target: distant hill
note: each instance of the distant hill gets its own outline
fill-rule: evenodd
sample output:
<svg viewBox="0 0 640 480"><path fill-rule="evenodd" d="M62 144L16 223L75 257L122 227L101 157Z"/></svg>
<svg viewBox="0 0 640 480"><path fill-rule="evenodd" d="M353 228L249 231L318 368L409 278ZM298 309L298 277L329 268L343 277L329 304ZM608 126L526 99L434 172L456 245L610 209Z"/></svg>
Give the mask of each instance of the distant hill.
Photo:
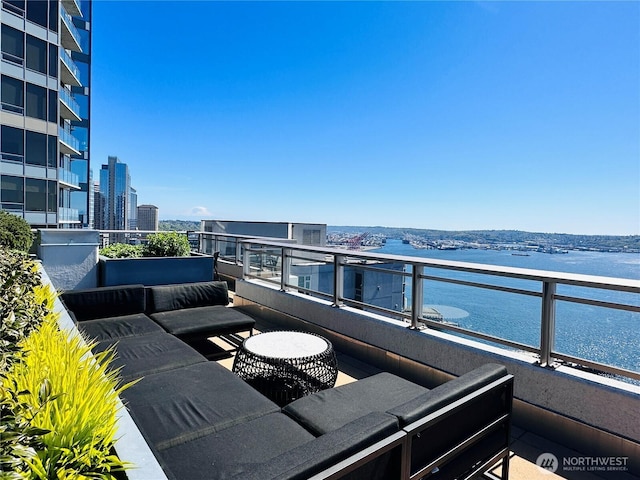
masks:
<svg viewBox="0 0 640 480"><path fill-rule="evenodd" d="M160 220L159 223L159 230L164 231L200 231L200 221L173 220Z"/></svg>

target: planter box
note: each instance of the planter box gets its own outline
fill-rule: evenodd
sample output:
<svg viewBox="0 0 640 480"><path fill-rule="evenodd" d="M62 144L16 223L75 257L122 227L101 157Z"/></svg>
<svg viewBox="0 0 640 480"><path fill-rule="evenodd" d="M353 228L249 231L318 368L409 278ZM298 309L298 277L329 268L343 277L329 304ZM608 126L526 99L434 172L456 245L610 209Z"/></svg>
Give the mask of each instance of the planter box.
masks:
<svg viewBox="0 0 640 480"><path fill-rule="evenodd" d="M194 255L187 257L152 257L113 259L101 256L99 258L99 286L112 286L132 284L142 284L147 286L210 281L214 279L214 257L209 255Z"/></svg>

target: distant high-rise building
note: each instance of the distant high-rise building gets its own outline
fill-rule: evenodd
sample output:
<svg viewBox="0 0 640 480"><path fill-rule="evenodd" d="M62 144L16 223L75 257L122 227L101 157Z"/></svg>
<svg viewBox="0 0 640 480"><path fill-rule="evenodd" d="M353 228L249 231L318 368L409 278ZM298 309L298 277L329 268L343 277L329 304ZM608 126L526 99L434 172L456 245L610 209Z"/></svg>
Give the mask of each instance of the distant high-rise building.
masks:
<svg viewBox="0 0 640 480"><path fill-rule="evenodd" d="M137 207L138 219L138 229L144 231L157 231L159 226L158 211L158 207L151 205L141 205Z"/></svg>
<svg viewBox="0 0 640 480"><path fill-rule="evenodd" d="M87 0L15 0L2 2L0 8L1 91L0 142L0 208L25 218L34 228L87 227L91 225L90 210L91 193L89 145L90 120L89 116L91 47L91 2Z"/></svg>
<svg viewBox="0 0 640 480"><path fill-rule="evenodd" d="M129 196L130 196L129 203L129 218L128 229L133 230L138 229L138 221L137 198L137 191L131 186Z"/></svg>
<svg viewBox="0 0 640 480"><path fill-rule="evenodd" d="M103 164L100 173L100 181L99 185L100 199L95 202L96 210L95 216L96 220L95 229L118 230L126 230L130 228L132 192L130 175L128 165L122 162L115 156L108 156L108 164ZM102 219L98 224L98 218Z"/></svg>

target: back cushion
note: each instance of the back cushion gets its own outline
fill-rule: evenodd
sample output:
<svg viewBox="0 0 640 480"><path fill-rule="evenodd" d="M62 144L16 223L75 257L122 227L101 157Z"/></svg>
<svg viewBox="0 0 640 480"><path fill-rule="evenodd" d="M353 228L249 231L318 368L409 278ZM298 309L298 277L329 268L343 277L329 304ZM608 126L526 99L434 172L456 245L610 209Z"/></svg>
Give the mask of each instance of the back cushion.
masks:
<svg viewBox="0 0 640 480"><path fill-rule="evenodd" d="M144 285L126 285L122 286L104 287L91 289L62 292L61 298L68 310L72 311L75 318L79 321L143 313L146 305L145 290Z"/></svg>
<svg viewBox="0 0 640 480"><path fill-rule="evenodd" d="M147 313L153 313L205 306L218 305L228 305L229 301L227 283L223 281L211 281L209 282L203 282L147 287Z"/></svg>

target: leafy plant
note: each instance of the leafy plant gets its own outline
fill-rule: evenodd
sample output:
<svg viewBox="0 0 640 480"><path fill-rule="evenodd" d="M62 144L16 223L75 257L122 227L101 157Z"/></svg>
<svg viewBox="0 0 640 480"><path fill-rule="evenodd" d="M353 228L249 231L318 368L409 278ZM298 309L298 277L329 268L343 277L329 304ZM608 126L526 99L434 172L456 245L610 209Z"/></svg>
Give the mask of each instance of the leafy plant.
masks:
<svg viewBox="0 0 640 480"><path fill-rule="evenodd" d="M53 295L49 288L43 285L35 263L24 253L16 251L9 251L0 249L0 372L6 371L15 358L15 354L20 349L19 342L29 335L32 331L36 330L52 308L52 301Z"/></svg>
<svg viewBox="0 0 640 480"><path fill-rule="evenodd" d="M100 250L100 254L106 257L111 258L137 258L143 256L143 245L132 245L121 243L115 243L105 247Z"/></svg>
<svg viewBox="0 0 640 480"><path fill-rule="evenodd" d="M175 256L189 256L190 252L190 245L186 235L175 232L161 232L149 235L148 242L144 248L144 256L160 257Z"/></svg>
<svg viewBox="0 0 640 480"><path fill-rule="evenodd" d="M12 449L21 462L18 472L28 479L94 478L113 479L115 472L123 471L126 465L111 452L117 428L118 395L126 386L118 387L118 371L108 369L115 351L109 350L90 356L92 344L86 344L80 336L58 329L55 316L49 315L37 330L21 343L22 349L18 359L4 377L3 386L6 392L11 392L12 403L15 410L13 424L29 425L25 432L35 434L37 441L25 448Z"/></svg>
<svg viewBox="0 0 640 480"><path fill-rule="evenodd" d="M0 246L21 251L28 252L33 242L33 236L30 225L22 218L0 209Z"/></svg>

